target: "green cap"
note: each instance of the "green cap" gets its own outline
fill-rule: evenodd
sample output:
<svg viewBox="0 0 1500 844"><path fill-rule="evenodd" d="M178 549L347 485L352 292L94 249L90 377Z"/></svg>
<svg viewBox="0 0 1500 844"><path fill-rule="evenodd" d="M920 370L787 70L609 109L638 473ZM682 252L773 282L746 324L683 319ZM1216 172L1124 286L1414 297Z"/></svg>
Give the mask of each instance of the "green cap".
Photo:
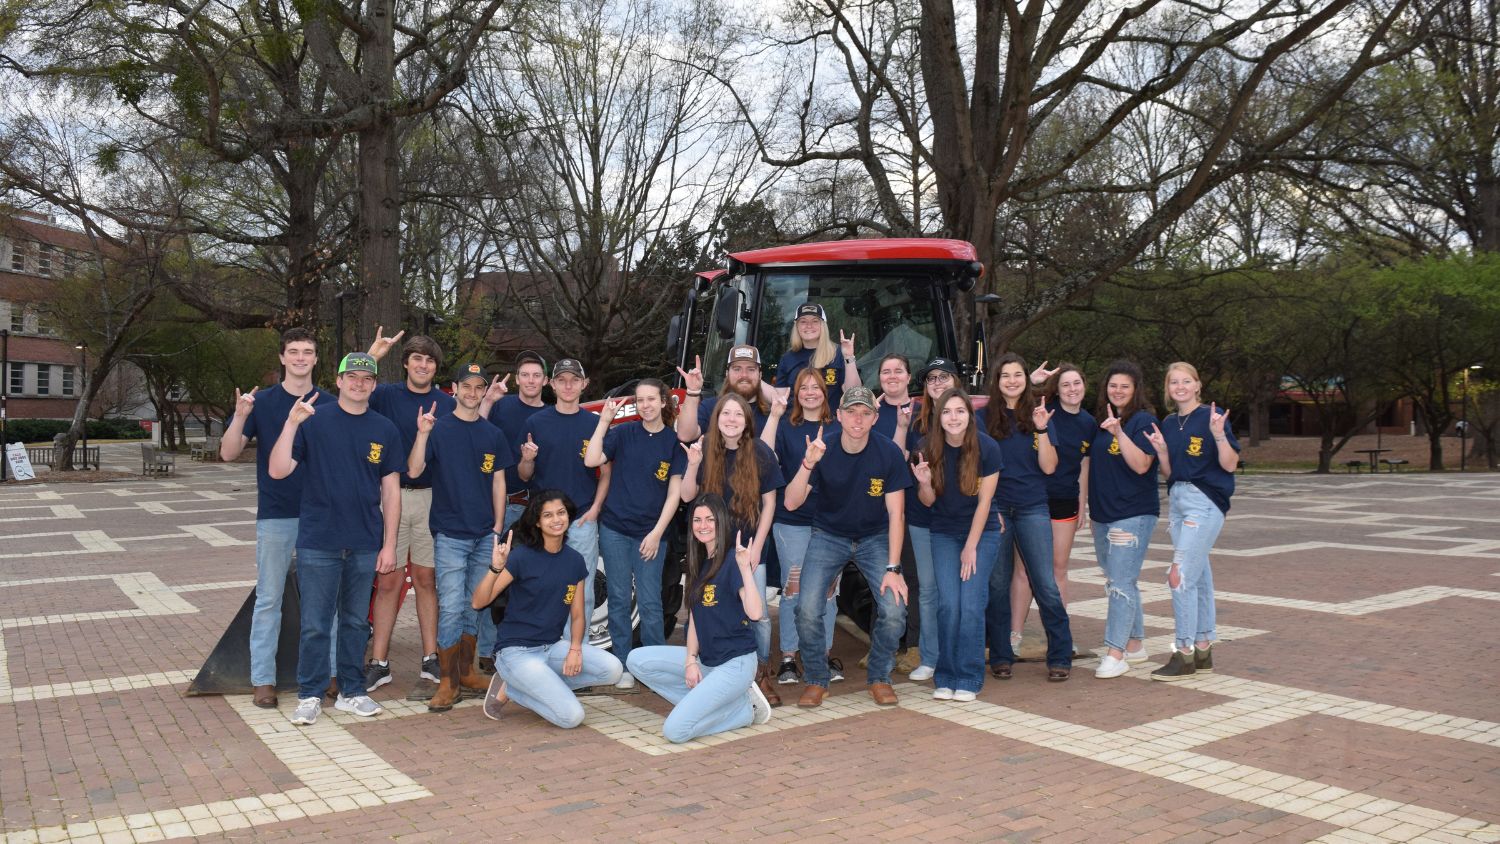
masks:
<svg viewBox="0 0 1500 844"><path fill-rule="evenodd" d="M374 375L378 375L378 365L375 357L363 352L354 352L346 355L342 360L338 369L338 374L343 374L347 372L365 372Z"/></svg>

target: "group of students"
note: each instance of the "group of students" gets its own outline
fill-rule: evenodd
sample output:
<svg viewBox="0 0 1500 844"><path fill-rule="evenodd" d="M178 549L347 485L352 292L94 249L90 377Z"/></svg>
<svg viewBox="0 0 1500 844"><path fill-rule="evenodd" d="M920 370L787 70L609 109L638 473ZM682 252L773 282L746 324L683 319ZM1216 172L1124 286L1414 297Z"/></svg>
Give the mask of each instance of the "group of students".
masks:
<svg viewBox="0 0 1500 844"><path fill-rule="evenodd" d="M774 385L763 381L760 352L747 344L731 348L719 394L705 396L703 371L678 369L686 395L677 407L665 382L644 378L631 395L637 420L614 424L627 399L610 399L596 416L579 407L588 380L579 361L564 358L548 371L540 355L525 351L516 361L517 394L474 362L453 370L451 397L434 385L442 354L430 337L412 337L402 347L405 382L376 385L377 361L401 340L379 332L371 349L340 361L336 402L311 387L312 336L295 328L282 337L282 383L238 397L223 452L231 460L251 437L261 437L257 530L258 596L250 641L256 704L275 708L274 667L281 592L294 546L303 607L294 724L312 724L336 676L337 708L370 717L382 710L367 694L391 679L387 653L408 561L423 641L422 676L438 684L428 708L448 710L466 691L485 694L484 714L495 719L510 700L565 728L583 722L578 687L643 683L675 705L662 730L674 742L764 722L781 702L776 686L804 683L798 706L817 707L843 669L831 656L838 578L852 561L875 597L866 683L877 705L897 703L890 678L907 620L903 543L910 542L919 603L916 681L932 680L937 700L973 701L987 677L1010 679L1027 607L1035 600L1047 635L1047 679L1068 680L1074 652L1064 589L1073 536L1091 517L1097 558L1108 582L1107 649L1095 676L1115 678L1146 658L1138 578L1160 510L1156 474L1168 481L1174 558L1168 573L1177 628L1172 658L1151 677L1170 681L1212 668L1214 609L1209 553L1229 506L1239 448L1224 414L1202 404L1197 372L1185 362L1169 366L1164 391L1175 412L1160 420L1151 413L1139 367L1123 360L1106 370L1097 415L1082 408L1086 381L1075 365L1029 371L1016 354L999 358L982 408L965 392L956 363L937 357L916 373L900 354L879 361L877 391L861 384L852 336L833 341L821 305L800 305ZM685 646L666 646L661 585L669 529L684 502L688 523ZM596 560L602 557L608 586L612 653L586 644ZM764 560L773 541L781 564L779 662L773 662ZM372 655L363 666L372 583L376 585ZM641 647L632 647L631 596L638 612ZM506 603L498 628L489 621L497 599ZM550 383L556 404L541 400Z"/></svg>

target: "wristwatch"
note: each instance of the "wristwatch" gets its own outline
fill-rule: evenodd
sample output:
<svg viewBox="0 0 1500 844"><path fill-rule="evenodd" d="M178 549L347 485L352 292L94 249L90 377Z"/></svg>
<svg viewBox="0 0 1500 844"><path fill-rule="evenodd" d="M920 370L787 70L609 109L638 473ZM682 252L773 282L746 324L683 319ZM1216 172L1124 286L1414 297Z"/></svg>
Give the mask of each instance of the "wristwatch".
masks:
<svg viewBox="0 0 1500 844"><path fill-rule="evenodd" d="M891 573L899 575L903 575L903 570L902 566L898 564L899 565L888 565L885 569L886 573Z"/></svg>

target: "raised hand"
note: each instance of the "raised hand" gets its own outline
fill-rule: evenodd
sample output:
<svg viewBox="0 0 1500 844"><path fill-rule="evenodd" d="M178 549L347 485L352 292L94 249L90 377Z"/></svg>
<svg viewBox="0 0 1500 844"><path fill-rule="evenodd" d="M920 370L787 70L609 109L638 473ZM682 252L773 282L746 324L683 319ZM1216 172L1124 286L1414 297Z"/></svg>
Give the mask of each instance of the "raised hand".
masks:
<svg viewBox="0 0 1500 844"><path fill-rule="evenodd" d="M316 413L314 405L318 390L312 390L300 400L294 403L289 415L289 420L296 424L301 424Z"/></svg>
<svg viewBox="0 0 1500 844"><path fill-rule="evenodd" d="M513 531L508 531L503 543L496 534L494 538L494 544L492 548L491 568L498 569L503 569L507 562L512 548Z"/></svg>
<svg viewBox="0 0 1500 844"><path fill-rule="evenodd" d="M919 458L918 462L912 466L913 475L919 483L926 485L930 485L932 481L932 472L931 467L927 462L924 454L919 453Z"/></svg>
<svg viewBox="0 0 1500 844"><path fill-rule="evenodd" d="M822 459L826 452L826 445L823 441L823 426L820 425L815 438L805 437L806 443L806 448L803 460L803 465L809 467L814 466Z"/></svg>
<svg viewBox="0 0 1500 844"><path fill-rule="evenodd" d="M1044 383L1059 371L1060 367L1049 370L1045 367L1048 361L1044 360L1037 368L1033 370L1029 377L1030 381L1033 385L1040 385Z"/></svg>
<svg viewBox="0 0 1500 844"><path fill-rule="evenodd" d="M752 550L750 546L742 544L742 532L737 530L735 540L735 559L737 564L743 567L747 567L753 570L756 564L756 560L752 556Z"/></svg>
<svg viewBox="0 0 1500 844"><path fill-rule="evenodd" d="M855 335L851 333L846 337L842 329L840 329L840 337L839 344L843 355L847 357L852 357L855 353Z"/></svg>
<svg viewBox="0 0 1500 844"><path fill-rule="evenodd" d="M236 387L235 394L235 404L234 415L244 418L249 416L253 410L254 404L254 395L257 388L254 387L247 393L242 394L240 390Z"/></svg>
<svg viewBox="0 0 1500 844"><path fill-rule="evenodd" d="M526 442L521 445L521 450L522 460L530 460L534 461L538 454L539 448L534 442L531 434L528 433Z"/></svg>
<svg viewBox="0 0 1500 844"><path fill-rule="evenodd" d="M693 369L685 371L680 367L677 367L677 371L683 380L685 388L689 391L701 391L703 384L703 375L701 369L701 356L695 356L695 364Z"/></svg>
<svg viewBox="0 0 1500 844"><path fill-rule="evenodd" d="M1154 450L1160 453L1166 451L1167 447L1164 436L1157 424L1153 423L1151 431L1146 434L1148 441Z"/></svg>
<svg viewBox="0 0 1500 844"><path fill-rule="evenodd" d="M1120 419L1115 414L1112 404L1106 403L1107 417L1099 422L1099 427L1118 437L1120 430Z"/></svg>
<svg viewBox="0 0 1500 844"><path fill-rule="evenodd" d="M435 413L437 405L435 400L430 410L424 411L419 407L417 417L417 429L419 433L429 433L432 431L436 421L436 417Z"/></svg>
<svg viewBox="0 0 1500 844"><path fill-rule="evenodd" d="M690 445L681 445L685 452L688 465L694 467L701 463L703 455L703 439L701 437Z"/></svg>
<svg viewBox="0 0 1500 844"><path fill-rule="evenodd" d="M383 326L377 326L376 335L369 350L370 354L378 359L383 357L397 344L404 335L404 330L400 331L390 337L383 337Z"/></svg>
<svg viewBox="0 0 1500 844"><path fill-rule="evenodd" d="M905 430L909 429L912 421L914 402L909 402L898 409L896 419L896 426L898 430Z"/></svg>
<svg viewBox="0 0 1500 844"><path fill-rule="evenodd" d="M1033 408L1032 417L1032 421L1035 428L1039 430L1047 427L1055 411L1049 410L1043 404L1039 404Z"/></svg>
<svg viewBox="0 0 1500 844"><path fill-rule="evenodd" d="M627 403L628 399L624 397L618 397L606 401L601 409L600 414L601 418L607 422L612 422L623 406Z"/></svg>
<svg viewBox="0 0 1500 844"><path fill-rule="evenodd" d="M496 375L488 387L485 395L483 399L492 403L500 400L508 394L508 386L509 372L503 376Z"/></svg>
<svg viewBox="0 0 1500 844"><path fill-rule="evenodd" d="M779 418L783 416L788 406L789 388L777 388L773 390L771 402L770 415L773 417Z"/></svg>
<svg viewBox="0 0 1500 844"><path fill-rule="evenodd" d="M1227 409L1222 413L1218 413L1216 407L1216 402L1210 405L1210 414L1209 425L1211 433L1216 440L1221 440L1225 438L1225 432L1230 411Z"/></svg>

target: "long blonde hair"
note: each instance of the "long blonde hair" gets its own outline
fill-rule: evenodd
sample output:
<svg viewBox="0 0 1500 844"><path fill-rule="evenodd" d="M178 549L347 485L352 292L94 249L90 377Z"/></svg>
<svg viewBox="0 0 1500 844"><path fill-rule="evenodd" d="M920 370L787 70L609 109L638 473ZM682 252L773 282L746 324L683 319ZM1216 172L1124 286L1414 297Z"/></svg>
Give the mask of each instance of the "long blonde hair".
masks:
<svg viewBox="0 0 1500 844"><path fill-rule="evenodd" d="M827 320L820 320L821 333L815 349L809 362L809 366L819 368L825 367L834 361L839 352L838 348L831 339ZM792 352L800 351L805 348L797 328L797 319L792 324L789 348Z"/></svg>
<svg viewBox="0 0 1500 844"><path fill-rule="evenodd" d="M1166 408L1170 411L1176 410L1176 404L1171 397L1169 389L1170 379L1173 371L1180 370L1190 375L1198 384L1198 392L1197 399L1201 404L1202 380L1196 368L1190 363L1179 361L1170 364L1165 371L1163 386L1163 397Z"/></svg>

